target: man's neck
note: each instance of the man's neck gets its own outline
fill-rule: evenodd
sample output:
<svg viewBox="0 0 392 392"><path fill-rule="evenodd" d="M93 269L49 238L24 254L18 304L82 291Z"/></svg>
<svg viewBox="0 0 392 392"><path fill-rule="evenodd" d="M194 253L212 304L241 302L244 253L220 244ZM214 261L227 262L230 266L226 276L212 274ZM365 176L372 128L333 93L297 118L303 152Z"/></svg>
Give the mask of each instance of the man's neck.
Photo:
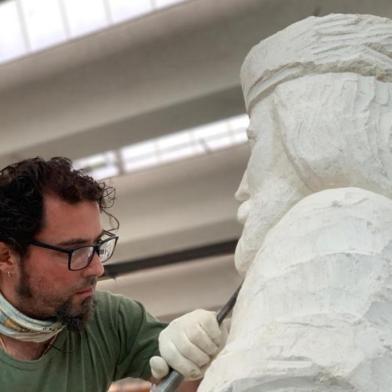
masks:
<svg viewBox="0 0 392 392"><path fill-rule="evenodd" d="M20 360L34 360L38 359L43 355L44 355L53 341L52 340L40 343L32 342L26 342L18 340L2 335L1 334L2 349L9 355L15 359Z"/></svg>

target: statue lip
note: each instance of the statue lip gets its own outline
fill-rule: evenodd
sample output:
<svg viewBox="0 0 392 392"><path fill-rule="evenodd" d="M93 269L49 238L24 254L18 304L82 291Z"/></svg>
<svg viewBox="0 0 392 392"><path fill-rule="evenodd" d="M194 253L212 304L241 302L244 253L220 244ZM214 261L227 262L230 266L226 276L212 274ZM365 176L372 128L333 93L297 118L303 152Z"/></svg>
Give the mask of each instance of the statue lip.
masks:
<svg viewBox="0 0 392 392"><path fill-rule="evenodd" d="M237 211L237 220L243 225L245 225L245 223L249 215L250 205L250 201L249 199L241 203Z"/></svg>

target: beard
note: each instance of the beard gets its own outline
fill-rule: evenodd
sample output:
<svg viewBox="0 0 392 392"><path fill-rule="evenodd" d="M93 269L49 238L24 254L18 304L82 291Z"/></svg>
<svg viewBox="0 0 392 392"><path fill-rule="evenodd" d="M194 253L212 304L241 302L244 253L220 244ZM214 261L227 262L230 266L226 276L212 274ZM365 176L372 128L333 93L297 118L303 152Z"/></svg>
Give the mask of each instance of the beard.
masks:
<svg viewBox="0 0 392 392"><path fill-rule="evenodd" d="M72 302L72 296L63 301L59 300L55 301L53 315L45 315L40 313L39 309L36 309L36 306L30 307L26 306L25 314L31 317L35 318L58 321L62 323L69 331L81 333L85 328L88 322L92 317L95 308L96 302L93 297L84 299L78 307ZM36 300L38 296L34 293L30 282L30 278L24 263L21 263L20 280L16 290L21 301L21 303L25 302L27 304L36 304L42 302L48 303L47 299L43 296L43 301ZM84 286L95 286L98 278L92 277L86 280Z"/></svg>
<svg viewBox="0 0 392 392"><path fill-rule="evenodd" d="M84 330L88 322L91 318L94 312L96 301L92 298L86 298L81 304L79 312L75 314L72 308L73 308L71 299L69 299L56 309L55 316L56 320L62 323L69 331L81 333Z"/></svg>

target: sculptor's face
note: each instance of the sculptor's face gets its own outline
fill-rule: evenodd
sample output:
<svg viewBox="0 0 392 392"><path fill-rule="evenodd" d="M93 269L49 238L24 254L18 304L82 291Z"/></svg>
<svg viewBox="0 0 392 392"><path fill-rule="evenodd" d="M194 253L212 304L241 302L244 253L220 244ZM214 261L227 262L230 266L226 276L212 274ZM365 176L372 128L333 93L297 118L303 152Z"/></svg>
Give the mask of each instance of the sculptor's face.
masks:
<svg viewBox="0 0 392 392"><path fill-rule="evenodd" d="M68 254L58 251L35 246L31 246L28 253L22 260L18 260L16 268L6 287L2 288L3 293L10 302L22 312L31 317L39 319L49 319L60 316L76 325L74 320L79 320L77 324L81 326L91 314L97 278L102 275L104 271L99 257L96 253L90 264L84 269L76 271L68 271ZM42 242L69 249L95 243L101 238L103 231L101 223L99 206L94 202L86 201L70 204L54 196L46 195L44 199L44 222L42 230L37 234L36 239Z"/></svg>

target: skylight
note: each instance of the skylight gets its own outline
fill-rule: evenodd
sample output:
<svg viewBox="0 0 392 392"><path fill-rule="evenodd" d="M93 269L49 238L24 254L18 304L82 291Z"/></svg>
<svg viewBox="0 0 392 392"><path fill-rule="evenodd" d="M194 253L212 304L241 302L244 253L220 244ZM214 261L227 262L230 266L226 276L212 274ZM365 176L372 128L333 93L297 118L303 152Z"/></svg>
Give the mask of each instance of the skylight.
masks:
<svg viewBox="0 0 392 392"><path fill-rule="evenodd" d="M110 151L74 161L74 167L78 169L84 169L97 179L101 179L115 176L120 174L144 170L171 162L177 161L199 155L205 155L218 150L229 148L235 145L242 144L247 142L247 137L246 130L249 123L248 115L241 115L198 127L185 130L153 139L127 146L116 151Z"/></svg>
<svg viewBox="0 0 392 392"><path fill-rule="evenodd" d="M18 10L15 2L6 2L0 5L0 61L3 62L22 55L26 53L26 42L25 35L20 22Z"/></svg>
<svg viewBox="0 0 392 392"><path fill-rule="evenodd" d="M20 24L25 33L26 45L27 49L34 51L56 44L65 40L66 38L66 33L63 27L63 18L57 1L49 0L21 0L18 2L9 2L10 4L15 3L19 10Z"/></svg>
<svg viewBox="0 0 392 392"><path fill-rule="evenodd" d="M0 3L0 64L34 52L95 31L103 29L114 24L141 16L186 0L10 0Z"/></svg>

